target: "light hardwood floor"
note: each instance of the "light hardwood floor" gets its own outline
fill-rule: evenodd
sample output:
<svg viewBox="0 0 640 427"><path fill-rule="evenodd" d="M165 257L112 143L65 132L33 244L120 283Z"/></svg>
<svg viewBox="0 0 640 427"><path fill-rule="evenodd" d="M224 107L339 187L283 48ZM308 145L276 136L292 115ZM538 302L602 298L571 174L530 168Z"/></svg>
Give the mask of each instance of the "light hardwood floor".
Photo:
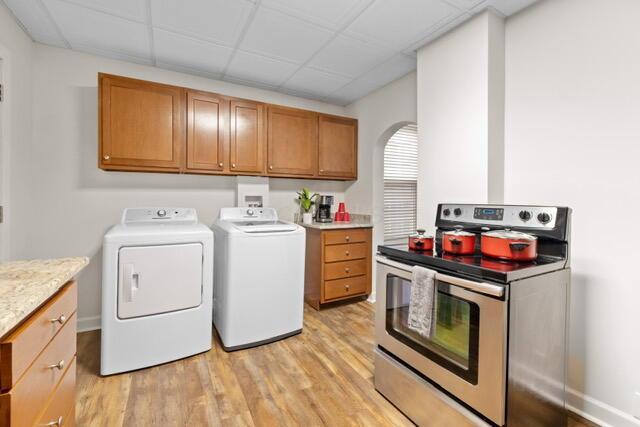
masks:
<svg viewBox="0 0 640 427"><path fill-rule="evenodd" d="M305 324L302 334L272 344L231 353L224 352L215 336L214 348L209 352L160 366L108 377L99 377L99 330L78 335L78 368L76 418L78 426L282 426L286 425L305 426L328 425L403 426L412 424L398 410L375 391L373 384L373 306L366 301L317 311L305 305ZM572 418L568 426L581 427L586 425Z"/></svg>

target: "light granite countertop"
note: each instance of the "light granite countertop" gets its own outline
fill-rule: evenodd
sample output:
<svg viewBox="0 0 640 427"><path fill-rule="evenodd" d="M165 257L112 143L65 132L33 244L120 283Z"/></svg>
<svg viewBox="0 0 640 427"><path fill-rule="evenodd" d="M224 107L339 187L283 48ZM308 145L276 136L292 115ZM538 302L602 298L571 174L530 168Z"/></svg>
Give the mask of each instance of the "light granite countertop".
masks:
<svg viewBox="0 0 640 427"><path fill-rule="evenodd" d="M19 324L60 289L65 284L84 268L89 262L88 257L75 257L44 260L12 261L0 264L0 337L2 337Z"/></svg>
<svg viewBox="0 0 640 427"><path fill-rule="evenodd" d="M324 230L339 229L364 228L372 228L373 226L370 215L352 214L350 222L342 222L320 223L315 221L311 224L306 224L300 223L298 224L304 227Z"/></svg>

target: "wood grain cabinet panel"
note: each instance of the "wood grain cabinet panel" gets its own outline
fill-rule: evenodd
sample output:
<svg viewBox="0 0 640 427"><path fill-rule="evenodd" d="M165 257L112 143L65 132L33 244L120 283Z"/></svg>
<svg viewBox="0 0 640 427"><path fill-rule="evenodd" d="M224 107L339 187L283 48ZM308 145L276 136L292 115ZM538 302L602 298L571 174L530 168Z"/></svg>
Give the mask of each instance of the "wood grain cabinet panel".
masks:
<svg viewBox="0 0 640 427"><path fill-rule="evenodd" d="M99 107L100 111L99 130L100 149L99 154L99 165L102 169L152 171L179 172L182 164L182 152L184 144L184 92L181 88L150 82L103 74L99 74Z"/></svg>
<svg viewBox="0 0 640 427"><path fill-rule="evenodd" d="M325 115L320 114L319 118L318 173L319 176L349 179L355 179L357 175L357 120L348 118Z"/></svg>
<svg viewBox="0 0 640 427"><path fill-rule="evenodd" d="M229 101L223 97L215 94L195 91L187 91L187 156L186 169L190 171L207 173L208 172L221 172L228 168L229 164L225 160L225 154L227 150L228 139Z"/></svg>
<svg viewBox="0 0 640 427"><path fill-rule="evenodd" d="M21 426L42 425L62 419L65 426L74 426L76 334L77 286L76 281L69 281L60 290L12 331L0 339L0 383L11 388L3 388L0 398L0 426Z"/></svg>
<svg viewBox="0 0 640 427"><path fill-rule="evenodd" d="M265 116L265 104L249 101L232 99L230 102L230 168L231 172L265 174L265 151L266 147Z"/></svg>
<svg viewBox="0 0 640 427"><path fill-rule="evenodd" d="M319 310L323 304L349 298L364 297L371 293L372 285L371 281L372 257L372 228L358 228L334 230L323 230L315 228L307 228L305 259L305 301L314 308Z"/></svg>
<svg viewBox="0 0 640 427"><path fill-rule="evenodd" d="M267 138L268 154L268 175L278 175L312 177L316 175L317 167L317 151L318 119L317 113L283 107L269 106L268 111L268 134Z"/></svg>
<svg viewBox="0 0 640 427"><path fill-rule="evenodd" d="M71 281L40 309L0 343L0 386L3 392L14 386L18 380L37 356L53 338L63 326L69 322L77 307L77 285L75 281Z"/></svg>

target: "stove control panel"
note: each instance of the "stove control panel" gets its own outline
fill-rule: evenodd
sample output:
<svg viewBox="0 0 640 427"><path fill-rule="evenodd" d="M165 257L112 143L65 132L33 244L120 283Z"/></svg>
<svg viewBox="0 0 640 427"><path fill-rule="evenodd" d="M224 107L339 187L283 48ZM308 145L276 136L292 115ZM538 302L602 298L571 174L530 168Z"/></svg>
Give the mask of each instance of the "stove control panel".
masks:
<svg viewBox="0 0 640 427"><path fill-rule="evenodd" d="M496 205L473 205L451 204L441 204L438 214L438 220L454 223L464 223L484 225L498 228L521 227L540 229L551 229L555 228L558 209L557 207L534 206Z"/></svg>

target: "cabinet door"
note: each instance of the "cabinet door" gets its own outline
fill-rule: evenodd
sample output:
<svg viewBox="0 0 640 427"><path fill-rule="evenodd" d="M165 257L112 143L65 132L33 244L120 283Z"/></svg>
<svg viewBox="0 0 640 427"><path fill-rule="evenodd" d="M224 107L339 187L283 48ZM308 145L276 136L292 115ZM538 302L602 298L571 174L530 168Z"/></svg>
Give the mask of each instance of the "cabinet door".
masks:
<svg viewBox="0 0 640 427"><path fill-rule="evenodd" d="M319 145L318 149L319 165L319 176L333 177L338 178L355 179L357 175L357 120L347 118L323 115L319 116Z"/></svg>
<svg viewBox="0 0 640 427"><path fill-rule="evenodd" d="M275 175L300 176L315 176L317 169L317 113L281 107L269 106L268 113L268 173Z"/></svg>
<svg viewBox="0 0 640 427"><path fill-rule="evenodd" d="M99 119L100 135L99 166L104 169L154 171L179 171L182 163L182 148L184 144L184 92L181 88L122 77L100 74L99 79L100 115Z"/></svg>
<svg viewBox="0 0 640 427"><path fill-rule="evenodd" d="M255 173L265 173L265 130L264 105L256 102L240 100L230 100L230 168L231 172Z"/></svg>
<svg viewBox="0 0 640 427"><path fill-rule="evenodd" d="M186 166L189 171L210 172L220 172L229 168L225 158L225 153L228 142L228 99L215 94L193 91L187 91L187 161Z"/></svg>

